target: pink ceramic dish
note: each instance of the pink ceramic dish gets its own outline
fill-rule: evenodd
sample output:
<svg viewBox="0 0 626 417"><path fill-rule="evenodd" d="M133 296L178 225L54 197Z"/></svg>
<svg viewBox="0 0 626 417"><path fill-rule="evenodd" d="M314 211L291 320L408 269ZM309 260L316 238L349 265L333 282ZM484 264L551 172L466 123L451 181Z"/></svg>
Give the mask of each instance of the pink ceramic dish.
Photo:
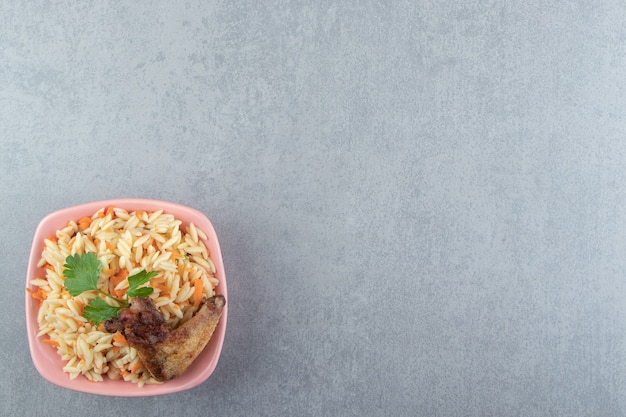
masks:
<svg viewBox="0 0 626 417"><path fill-rule="evenodd" d="M227 318L228 300L226 280L222 257L216 233L209 219L200 212L189 207L169 202L145 199L113 199L84 204L59 210L48 215L41 221L36 230L30 255L26 280L26 287L31 289L30 280L36 277L45 277L43 268L36 267L42 252L44 238L53 235L55 231L66 226L69 220L77 221L84 216L90 216L101 208L112 206L123 208L130 212L136 210L153 211L161 209L182 221L184 226L191 222L206 233L208 240L204 242L210 253L217 270L216 275L220 282L215 292L225 296L227 301L219 323L208 345L187 371L183 375L161 384L145 385L140 387L133 383L120 380L111 380L105 377L104 382L92 382L81 376L73 380L62 370L64 363L54 348L44 343L37 337L38 329L37 315L40 303L26 292L25 301L27 331L31 356L37 370L48 381L59 386L76 391L102 395L131 397L150 396L173 393L192 388L204 382L213 372L217 364L224 340Z"/></svg>

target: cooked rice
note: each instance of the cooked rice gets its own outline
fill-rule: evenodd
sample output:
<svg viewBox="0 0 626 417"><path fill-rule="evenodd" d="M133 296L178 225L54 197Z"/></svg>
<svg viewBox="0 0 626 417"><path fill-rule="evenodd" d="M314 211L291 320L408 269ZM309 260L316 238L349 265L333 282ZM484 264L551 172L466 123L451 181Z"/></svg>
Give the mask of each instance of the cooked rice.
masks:
<svg viewBox="0 0 626 417"><path fill-rule="evenodd" d="M101 208L87 220L71 221L54 236L44 240L44 248L38 266L46 269L46 278L38 277L29 282L41 291L43 300L38 314L39 336L54 347L65 362L64 370L72 380L82 374L91 381L102 381L104 376L113 379L122 379L138 384L158 383L141 363L135 349L128 346L123 338L105 331L103 324L97 327L82 316L82 309L97 294L91 290L73 298L65 289L63 272L66 256L93 251L104 266L97 285L110 294L128 289L128 279L123 279L116 287L110 279L122 270L132 275L142 270L160 272L149 283L155 290L150 296L170 326L175 327L189 320L199 308L193 304L194 282L202 280L204 297L212 297L219 282L215 277L215 266L203 241L207 239L206 234L191 223L181 232L182 222L161 210L151 212L141 211L128 212L122 208Z"/></svg>

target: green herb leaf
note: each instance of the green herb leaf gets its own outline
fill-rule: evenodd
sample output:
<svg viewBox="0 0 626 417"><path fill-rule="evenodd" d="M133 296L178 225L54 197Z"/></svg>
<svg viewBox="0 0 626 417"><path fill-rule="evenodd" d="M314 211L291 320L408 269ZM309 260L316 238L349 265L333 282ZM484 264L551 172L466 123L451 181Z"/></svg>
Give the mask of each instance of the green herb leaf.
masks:
<svg viewBox="0 0 626 417"><path fill-rule="evenodd" d="M90 301L88 305L84 309L84 317L88 320L92 322L97 326L102 322L108 320L112 318L117 317L119 310L123 307L118 307L112 306L108 304L100 297L96 297Z"/></svg>
<svg viewBox="0 0 626 417"><path fill-rule="evenodd" d="M131 295L128 296L131 297L138 297L142 298L143 297L147 297L151 294L153 293L154 289L150 287L141 287L143 288L139 288L132 291Z"/></svg>
<svg viewBox="0 0 626 417"><path fill-rule="evenodd" d="M155 290L150 287L146 287L138 288L139 286L148 282L152 278L158 275L158 272L153 271L148 273L144 269L136 274L128 277L129 287L127 291L127 298L136 297L146 297L150 295Z"/></svg>
<svg viewBox="0 0 626 417"><path fill-rule="evenodd" d="M63 274L66 278L64 286L72 296L77 296L86 291L95 291L117 302L119 306L112 306L105 302L104 298L99 297L93 298L85 308L83 314L85 318L97 325L106 320L117 317L119 310L129 306L128 301L118 299L98 288L97 283L98 279L103 267L101 262L94 253L86 253L82 255L77 254L66 258L65 269ZM138 287L148 282L152 278L160 273L155 271L149 273L143 270L138 273L128 277L129 287L127 291L127 300L133 297L147 297L155 290L150 287Z"/></svg>
<svg viewBox="0 0 626 417"><path fill-rule="evenodd" d="M97 285L98 276L102 270L102 263L99 261L94 253L89 252L83 255L76 254L66 258L65 268L63 275L67 278L65 282L65 287L72 296L77 296L86 291L94 290L98 290Z"/></svg>

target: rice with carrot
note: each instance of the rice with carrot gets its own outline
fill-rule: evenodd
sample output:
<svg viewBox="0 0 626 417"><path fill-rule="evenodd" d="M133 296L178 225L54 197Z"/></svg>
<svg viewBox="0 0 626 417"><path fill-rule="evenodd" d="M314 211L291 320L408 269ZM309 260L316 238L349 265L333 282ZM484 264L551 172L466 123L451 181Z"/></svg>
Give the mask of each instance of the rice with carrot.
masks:
<svg viewBox="0 0 626 417"><path fill-rule="evenodd" d="M45 241L39 266L45 268L46 275L30 281L33 287L29 292L40 301L38 336L58 352L65 363L63 370L73 379L81 375L92 381L102 381L105 376L112 379L122 379L138 384L157 383L140 361L135 350L128 345L121 333L107 333L102 324L96 326L83 317L83 308L97 295L93 290L74 297L65 289L64 264L68 256L93 252L104 266L98 280L99 288L122 299L128 287L128 277L142 270L159 272L149 283L154 290L150 297L170 326L175 327L189 320L199 308L202 298L213 296L219 282L215 276L216 271L208 250L203 242L208 236L192 223L186 226L172 215L161 210L150 212L138 210L131 212L115 207L101 208L91 216L72 221Z"/></svg>

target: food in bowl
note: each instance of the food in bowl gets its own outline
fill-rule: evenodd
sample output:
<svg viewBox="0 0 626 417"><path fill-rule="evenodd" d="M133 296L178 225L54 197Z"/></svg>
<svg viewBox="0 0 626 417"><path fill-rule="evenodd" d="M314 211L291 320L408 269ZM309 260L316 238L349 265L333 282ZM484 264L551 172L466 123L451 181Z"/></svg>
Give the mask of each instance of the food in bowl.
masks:
<svg viewBox="0 0 626 417"><path fill-rule="evenodd" d="M63 371L73 380L81 375L91 381L118 380L130 381L140 387L146 384L156 384L180 376L208 343L218 323L225 301L225 296L215 293L219 283L216 266L204 242L207 238L205 232L190 222L184 226L181 220L163 210L129 210L116 206L106 206L80 218L72 220L43 241L43 249L37 266L45 270L45 275L32 278L27 290L40 304L37 315L39 340L56 350L64 362ZM155 333L136 331L150 327L142 317L149 317L137 310L143 303L147 306L143 309L158 318L163 335L155 338ZM187 360L172 367L166 363L158 366L150 362L157 356L161 362L175 358L174 351L184 351ZM78 290L67 282L78 277L83 281ZM97 271L95 281L90 281L94 275L91 267ZM210 318L203 318L208 309ZM168 369L165 373L155 370Z"/></svg>
<svg viewBox="0 0 626 417"><path fill-rule="evenodd" d="M131 299L129 307L122 310L118 317L109 319L105 324L106 330L110 332L121 331L131 348L135 349L143 364L154 378L160 381L168 381L182 374L191 364L204 348L210 339L218 323L225 304L225 299L223 295L216 295L207 300L191 319L175 329L170 329L163 317L155 307L154 302L149 298L136 297Z"/></svg>

